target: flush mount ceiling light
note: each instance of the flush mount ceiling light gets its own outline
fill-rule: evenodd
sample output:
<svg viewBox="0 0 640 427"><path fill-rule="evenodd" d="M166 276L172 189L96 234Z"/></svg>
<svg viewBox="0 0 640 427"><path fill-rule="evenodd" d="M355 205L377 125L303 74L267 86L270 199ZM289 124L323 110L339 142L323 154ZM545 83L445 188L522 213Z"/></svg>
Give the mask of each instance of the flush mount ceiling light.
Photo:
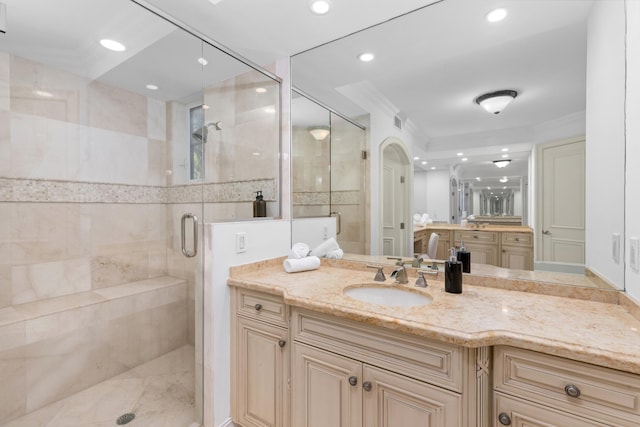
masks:
<svg viewBox="0 0 640 427"><path fill-rule="evenodd" d="M514 90L501 90L493 92L484 94L480 96L475 99L475 103L481 106L488 112L494 114L498 114L512 101L517 97L518 93Z"/></svg>
<svg viewBox="0 0 640 427"><path fill-rule="evenodd" d="M493 23L501 21L507 16L507 12L506 10L502 8L492 10L485 15L487 21Z"/></svg>
<svg viewBox="0 0 640 427"><path fill-rule="evenodd" d="M318 141L324 140L329 134L330 133L329 129L325 128L313 128L309 130L309 133Z"/></svg>
<svg viewBox="0 0 640 427"><path fill-rule="evenodd" d="M499 168L503 168L507 166L511 161L511 159L507 159L503 160L494 160L493 163Z"/></svg>
<svg viewBox="0 0 640 427"><path fill-rule="evenodd" d="M108 39L102 39L101 41L100 39L100 44L105 48L113 51L120 52L125 51L126 47L121 43L114 40Z"/></svg>
<svg viewBox="0 0 640 427"><path fill-rule="evenodd" d="M156 85L152 84L148 84L145 86L148 90L152 90L154 91L159 89L160 88Z"/></svg>
<svg viewBox="0 0 640 427"><path fill-rule="evenodd" d="M359 55L358 54L358 59L362 62L368 62L372 61L375 57L373 53L366 52Z"/></svg>
<svg viewBox="0 0 640 427"><path fill-rule="evenodd" d="M309 7L312 13L319 15L323 15L329 12L331 8L331 2L328 0L311 0L309 3Z"/></svg>

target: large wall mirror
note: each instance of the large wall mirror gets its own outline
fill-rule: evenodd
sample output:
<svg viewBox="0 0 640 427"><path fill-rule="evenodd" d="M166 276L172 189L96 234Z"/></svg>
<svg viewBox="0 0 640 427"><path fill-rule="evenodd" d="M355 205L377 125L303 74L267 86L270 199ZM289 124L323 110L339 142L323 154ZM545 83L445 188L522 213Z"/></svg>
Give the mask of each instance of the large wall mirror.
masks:
<svg viewBox="0 0 640 427"><path fill-rule="evenodd" d="M336 111L366 126L369 176L370 246L367 255L389 255L383 242L384 214L390 201L385 195L383 145L390 136L401 142L411 156L412 179L402 180L411 186L413 199L406 202L402 225L427 215L429 223L457 225L470 216L480 223L496 221L505 226L518 225L531 229L535 261L529 269L594 274L616 289L624 288L624 248L615 245L617 236L624 242L624 180L625 14L624 1L558 0L444 0L291 57L293 85ZM486 93L502 91L511 102L498 112L481 107L479 98ZM487 13L500 7L506 11L505 18L492 23ZM408 241L394 255L411 256L417 249ZM360 61L362 53L371 53L374 60ZM466 227L478 225L468 221Z"/></svg>

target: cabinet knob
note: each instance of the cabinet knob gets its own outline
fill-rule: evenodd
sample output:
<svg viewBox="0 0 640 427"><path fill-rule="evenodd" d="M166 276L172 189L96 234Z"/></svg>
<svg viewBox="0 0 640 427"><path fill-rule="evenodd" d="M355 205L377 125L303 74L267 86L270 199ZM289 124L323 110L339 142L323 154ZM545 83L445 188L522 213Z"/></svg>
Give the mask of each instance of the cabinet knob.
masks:
<svg viewBox="0 0 640 427"><path fill-rule="evenodd" d="M350 376L348 379L350 385L352 386L356 386L358 382L358 380L356 376Z"/></svg>
<svg viewBox="0 0 640 427"><path fill-rule="evenodd" d="M254 307L256 311L260 311L262 308L262 304L258 303L254 305Z"/></svg>
<svg viewBox="0 0 640 427"><path fill-rule="evenodd" d="M567 395L574 398L578 398L581 394L580 389L576 386L572 384L570 384L565 386L564 390Z"/></svg>
<svg viewBox="0 0 640 427"><path fill-rule="evenodd" d="M516 242L519 242L520 240L517 236L515 239Z"/></svg>
<svg viewBox="0 0 640 427"><path fill-rule="evenodd" d="M363 385L363 389L368 392L372 390L372 383L368 381L364 381L362 387Z"/></svg>
<svg viewBox="0 0 640 427"><path fill-rule="evenodd" d="M478 235L474 235L473 237L474 239L478 239Z"/></svg>
<svg viewBox="0 0 640 427"><path fill-rule="evenodd" d="M286 341L284 340L279 340L278 343L279 347L282 348L286 345Z"/></svg>
<svg viewBox="0 0 640 427"><path fill-rule="evenodd" d="M511 419L507 413L503 412L498 415L498 421L503 425L511 425Z"/></svg>

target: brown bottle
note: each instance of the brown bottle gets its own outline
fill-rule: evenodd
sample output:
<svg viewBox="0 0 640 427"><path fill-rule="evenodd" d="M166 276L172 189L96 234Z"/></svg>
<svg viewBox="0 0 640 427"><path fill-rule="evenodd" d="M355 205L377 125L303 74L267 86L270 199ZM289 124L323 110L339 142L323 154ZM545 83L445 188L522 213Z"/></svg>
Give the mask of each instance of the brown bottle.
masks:
<svg viewBox="0 0 640 427"><path fill-rule="evenodd" d="M266 217L266 202L263 197L262 192L263 191L257 191L256 194L256 198L254 202L253 203L253 216L256 217Z"/></svg>

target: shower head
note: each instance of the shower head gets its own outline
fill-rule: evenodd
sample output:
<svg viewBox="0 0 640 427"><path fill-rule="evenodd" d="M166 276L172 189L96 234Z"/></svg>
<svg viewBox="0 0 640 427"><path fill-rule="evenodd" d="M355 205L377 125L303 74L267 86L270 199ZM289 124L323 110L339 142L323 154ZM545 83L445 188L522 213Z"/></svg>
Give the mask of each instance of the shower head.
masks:
<svg viewBox="0 0 640 427"><path fill-rule="evenodd" d="M216 122L211 122L200 128L199 128L192 132L192 136L197 142L202 143L206 143L208 139L208 132L209 127L213 127L217 130L222 130L222 121Z"/></svg>

